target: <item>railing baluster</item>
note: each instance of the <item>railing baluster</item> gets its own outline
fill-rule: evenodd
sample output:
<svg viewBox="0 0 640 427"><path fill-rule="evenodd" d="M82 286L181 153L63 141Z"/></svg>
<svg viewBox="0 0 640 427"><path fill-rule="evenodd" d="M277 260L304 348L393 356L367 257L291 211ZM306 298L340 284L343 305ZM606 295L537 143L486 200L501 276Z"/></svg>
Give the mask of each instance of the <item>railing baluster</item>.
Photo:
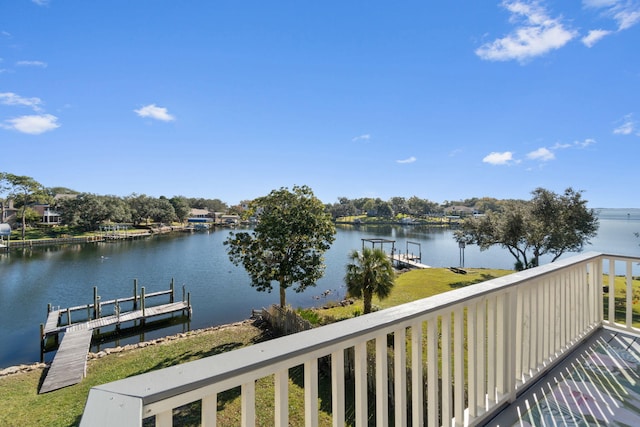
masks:
<svg viewBox="0 0 640 427"><path fill-rule="evenodd" d="M256 419L255 404L255 381L249 382L241 385L241 427L250 427L255 426Z"/></svg>
<svg viewBox="0 0 640 427"><path fill-rule="evenodd" d="M344 357L344 350L341 349L331 354L331 366L332 388L332 409L333 427L343 427L345 424L345 395L344 386L345 380Z"/></svg>
<svg viewBox="0 0 640 427"><path fill-rule="evenodd" d="M156 415L155 419L155 423L156 427L172 427L173 425L173 415L172 410L168 410L160 413Z"/></svg>
<svg viewBox="0 0 640 427"><path fill-rule="evenodd" d="M476 321L476 331L477 335L476 344L477 349L476 352L476 395L477 409L475 413L476 416L486 412L486 406L487 382L486 380L488 367L486 353L487 355L487 303L484 297L477 306Z"/></svg>
<svg viewBox="0 0 640 427"><path fill-rule="evenodd" d="M367 344L366 341L360 342L355 346L355 409L356 427L362 427L366 426L368 421L367 400Z"/></svg>
<svg viewBox="0 0 640 427"><path fill-rule="evenodd" d="M202 401L201 415L202 419L202 427L216 427L217 423L217 394L213 394L202 397Z"/></svg>
<svg viewBox="0 0 640 427"><path fill-rule="evenodd" d="M274 420L275 426L281 427L285 427L289 425L288 418L288 379L289 381L288 369L285 369L278 372L274 375L274 389L275 409Z"/></svg>
<svg viewBox="0 0 640 427"><path fill-rule="evenodd" d="M464 423L464 411L465 407L464 402L465 387L464 372L464 362L465 358L464 341L464 306L460 304L454 312L454 323L453 327L454 333L453 343L454 371L454 410L455 424L461 427Z"/></svg>
<svg viewBox="0 0 640 427"><path fill-rule="evenodd" d="M379 427L385 427L389 425L388 396L388 367L387 334L384 334L377 337L375 341L376 345L376 425Z"/></svg>
<svg viewBox="0 0 640 427"><path fill-rule="evenodd" d="M420 426L424 425L424 412L423 408L424 398L423 373L422 354L422 322L418 321L411 324L411 366L412 380L411 384L412 396L412 421L413 425Z"/></svg>
<svg viewBox="0 0 640 427"><path fill-rule="evenodd" d="M441 394L442 406L441 410L442 422L442 426L445 427L451 426L452 414L452 382L451 343L451 313L448 311L441 316L441 336L442 382Z"/></svg>
<svg viewBox="0 0 640 427"><path fill-rule="evenodd" d="M406 392L407 388L406 367L406 330L404 327L394 331L394 389L395 411L395 425L400 426L406 425L407 417L407 401Z"/></svg>
<svg viewBox="0 0 640 427"><path fill-rule="evenodd" d="M612 257L609 260L609 290L608 313L608 321L610 326L614 326L616 322L615 301L615 261Z"/></svg>
<svg viewBox="0 0 640 427"><path fill-rule="evenodd" d="M440 393L438 370L438 319L435 315L427 320L427 426L435 426L439 425L438 397Z"/></svg>
<svg viewBox="0 0 640 427"><path fill-rule="evenodd" d="M468 401L469 418L472 419L476 417L478 409L478 400L479 398L477 382L477 378L481 369L478 364L479 360L479 342L477 325L478 321L477 311L480 303L476 301L471 303L467 307L467 320L466 324L467 336L467 346L468 350L467 363L468 368L467 377Z"/></svg>
<svg viewBox="0 0 640 427"><path fill-rule="evenodd" d="M305 427L318 427L318 360L314 358L304 363L304 383L305 405Z"/></svg>
<svg viewBox="0 0 640 427"><path fill-rule="evenodd" d="M497 402L497 390L496 383L498 363L497 352L497 328L496 324L497 314L497 296L491 296L487 301L487 331L488 335L487 340L487 388L488 394L487 398L489 407L491 407Z"/></svg>
<svg viewBox="0 0 640 427"><path fill-rule="evenodd" d="M627 261L626 264L626 320L625 324L626 328L631 329L632 327L632 316L633 312L632 308L633 300L632 265L631 261Z"/></svg>

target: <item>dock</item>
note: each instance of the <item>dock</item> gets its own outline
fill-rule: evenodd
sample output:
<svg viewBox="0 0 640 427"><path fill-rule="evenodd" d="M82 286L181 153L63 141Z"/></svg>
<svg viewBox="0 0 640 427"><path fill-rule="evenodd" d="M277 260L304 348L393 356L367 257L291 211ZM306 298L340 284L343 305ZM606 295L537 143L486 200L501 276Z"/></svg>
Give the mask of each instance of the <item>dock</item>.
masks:
<svg viewBox="0 0 640 427"><path fill-rule="evenodd" d="M39 391L40 394L52 391L81 382L86 374L86 362L94 331L113 326L119 330L122 323L138 322L141 327L145 325L146 320L154 317L182 312L190 317L192 312L190 300L190 294L186 294L183 286L183 301L175 301L173 279L169 290L145 294L145 287L141 288L140 296L137 292L137 281L134 281L134 296L101 302L94 286L94 303L81 306L54 309L49 304L46 323L40 325L41 333L41 350L44 355L47 340L53 336L57 345L59 341L59 335L64 334L58 348ZM169 303L148 306L148 299L160 297L165 295L169 296ZM114 314L103 315L104 306L113 306ZM72 321L72 317L79 318L78 312L86 313L80 320ZM128 310L121 309L130 306Z"/></svg>
<svg viewBox="0 0 640 427"><path fill-rule="evenodd" d="M432 267L421 263L419 258L409 255L398 253L399 254L394 254L390 256L393 262L398 266L403 266L411 268L422 269L427 269Z"/></svg>

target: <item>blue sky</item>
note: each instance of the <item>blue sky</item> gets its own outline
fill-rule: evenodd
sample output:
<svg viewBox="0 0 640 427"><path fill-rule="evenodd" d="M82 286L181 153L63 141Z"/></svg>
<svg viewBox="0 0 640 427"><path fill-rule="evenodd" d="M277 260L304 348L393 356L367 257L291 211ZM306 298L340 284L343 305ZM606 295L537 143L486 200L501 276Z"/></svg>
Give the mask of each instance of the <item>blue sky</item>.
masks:
<svg viewBox="0 0 640 427"><path fill-rule="evenodd" d="M339 198L416 196L438 202L482 196L529 199L531 191L539 186L561 193L567 186L583 192L591 207L640 207L637 167L640 155L640 0L381 2L326 1L318 2L281 1L11 0L0 4L0 171L31 176L47 187L62 186L83 192L124 196L136 194L218 198L230 204L264 195L276 188L307 184L327 204Z"/></svg>

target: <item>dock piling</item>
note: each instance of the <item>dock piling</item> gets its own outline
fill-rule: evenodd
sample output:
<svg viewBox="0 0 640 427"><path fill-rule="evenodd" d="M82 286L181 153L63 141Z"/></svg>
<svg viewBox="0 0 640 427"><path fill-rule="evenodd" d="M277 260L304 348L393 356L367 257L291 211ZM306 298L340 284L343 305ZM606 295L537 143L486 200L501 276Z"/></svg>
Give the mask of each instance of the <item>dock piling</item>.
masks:
<svg viewBox="0 0 640 427"><path fill-rule="evenodd" d="M137 310L138 302L138 283L137 279L134 279L133 298L133 310Z"/></svg>

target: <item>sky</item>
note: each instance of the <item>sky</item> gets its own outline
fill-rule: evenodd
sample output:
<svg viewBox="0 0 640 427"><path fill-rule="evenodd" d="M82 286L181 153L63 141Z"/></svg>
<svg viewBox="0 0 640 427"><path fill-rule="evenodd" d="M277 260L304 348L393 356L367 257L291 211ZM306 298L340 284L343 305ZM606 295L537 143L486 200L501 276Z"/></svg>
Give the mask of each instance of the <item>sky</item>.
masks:
<svg viewBox="0 0 640 427"><path fill-rule="evenodd" d="M441 203L475 197L528 199L538 186L560 193L569 187L582 192L590 207L640 207L637 166L640 159L640 0L377 1L358 1L118 0L13 0L0 3L0 171L32 177L46 187L64 187L81 192L125 197L132 194L217 198L231 205L268 194L273 189L307 184L324 203L335 203L339 197L418 197Z"/></svg>

